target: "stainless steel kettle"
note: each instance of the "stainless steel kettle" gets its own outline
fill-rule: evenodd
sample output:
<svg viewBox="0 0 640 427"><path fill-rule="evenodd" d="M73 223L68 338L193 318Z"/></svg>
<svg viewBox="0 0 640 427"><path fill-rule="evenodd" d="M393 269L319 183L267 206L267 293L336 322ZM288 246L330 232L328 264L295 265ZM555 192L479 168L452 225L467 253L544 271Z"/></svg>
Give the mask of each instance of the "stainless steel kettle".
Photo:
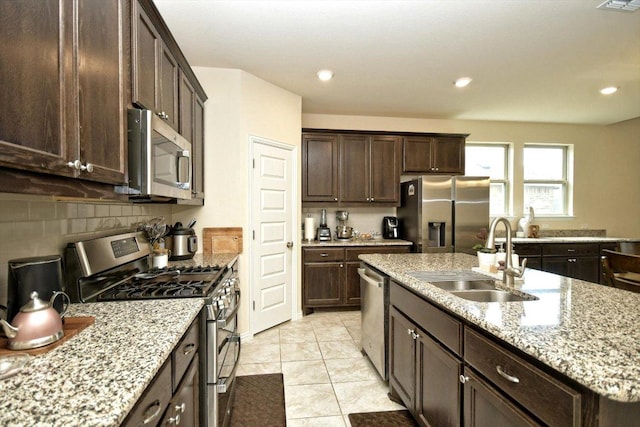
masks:
<svg viewBox="0 0 640 427"><path fill-rule="evenodd" d="M64 336L62 320L70 302L69 296L63 292L54 292L49 302L43 300L38 297L38 293L35 291L30 294L31 300L22 306L10 324L4 320L0 319L0 323L6 335L9 339L8 348L12 350L23 350L41 347L57 341ZM63 309L62 313L58 313L53 306L53 302L59 294L66 298L67 302Z"/></svg>

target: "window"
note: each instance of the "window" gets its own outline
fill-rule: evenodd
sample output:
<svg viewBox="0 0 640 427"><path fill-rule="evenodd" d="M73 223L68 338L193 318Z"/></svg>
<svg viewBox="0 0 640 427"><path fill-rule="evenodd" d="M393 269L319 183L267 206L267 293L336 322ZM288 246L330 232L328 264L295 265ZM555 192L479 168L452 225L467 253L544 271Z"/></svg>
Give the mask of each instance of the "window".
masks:
<svg viewBox="0 0 640 427"><path fill-rule="evenodd" d="M550 215L569 215L568 186L568 147L556 145L541 145L525 144L523 156L524 164L524 211L526 212L530 206L534 208L535 214Z"/></svg>
<svg viewBox="0 0 640 427"><path fill-rule="evenodd" d="M507 215L509 210L509 156L509 144L483 144L467 142L465 150L465 175L472 176L490 176L490 216L500 216Z"/></svg>

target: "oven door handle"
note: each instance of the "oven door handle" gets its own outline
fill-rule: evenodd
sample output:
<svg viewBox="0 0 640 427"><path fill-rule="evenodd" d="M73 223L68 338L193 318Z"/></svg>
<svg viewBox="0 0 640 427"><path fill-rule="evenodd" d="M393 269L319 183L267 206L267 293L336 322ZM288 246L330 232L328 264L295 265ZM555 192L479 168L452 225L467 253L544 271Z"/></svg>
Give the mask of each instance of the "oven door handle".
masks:
<svg viewBox="0 0 640 427"><path fill-rule="evenodd" d="M226 327L229 322L229 319L231 319L235 317L238 311L239 307L239 302L240 290L236 288L235 293L238 298L237 297L236 303L233 309L224 319L220 319L216 321L217 325L221 328Z"/></svg>
<svg viewBox="0 0 640 427"><path fill-rule="evenodd" d="M218 382L216 385L217 392L220 394L227 392L227 385L231 383L235 377L241 353L241 341L239 335L234 335L228 339L231 341L238 341L238 352L233 369L229 376L223 378L219 378Z"/></svg>

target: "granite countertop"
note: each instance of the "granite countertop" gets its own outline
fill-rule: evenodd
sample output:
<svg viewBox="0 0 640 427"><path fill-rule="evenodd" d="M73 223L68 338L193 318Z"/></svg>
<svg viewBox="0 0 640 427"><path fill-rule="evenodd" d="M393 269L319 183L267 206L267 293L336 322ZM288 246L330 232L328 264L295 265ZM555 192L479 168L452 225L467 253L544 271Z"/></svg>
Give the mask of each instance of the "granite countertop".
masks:
<svg viewBox="0 0 640 427"><path fill-rule="evenodd" d="M74 304L70 306L67 316L95 316L95 323L50 352L37 356L32 356L22 372L0 381L0 426L116 426L120 425L170 354L199 312L204 300L197 298Z"/></svg>
<svg viewBox="0 0 640 427"><path fill-rule="evenodd" d="M368 240L358 239L338 239L340 240L322 241L312 241L302 240L301 245L303 247L323 247L334 246L338 247L355 246L407 246L412 245L412 242L400 239L372 239Z"/></svg>
<svg viewBox="0 0 640 427"><path fill-rule="evenodd" d="M604 243L627 242L636 242L640 241L639 238L602 237L575 236L561 236L557 237L522 238L514 237L512 239L512 243L517 244L546 243ZM506 242L506 238L503 237L495 239L497 243L501 243Z"/></svg>
<svg viewBox="0 0 640 427"><path fill-rule="evenodd" d="M515 282L517 290L536 296L538 300L534 301L499 303L479 303L457 297L407 273L418 271L468 271L477 266L477 257L462 254L374 254L360 255L360 259L464 319L535 358L546 365L605 397L622 402L640 402L640 329L636 327L640 312L640 294L634 293L527 268L523 283Z"/></svg>

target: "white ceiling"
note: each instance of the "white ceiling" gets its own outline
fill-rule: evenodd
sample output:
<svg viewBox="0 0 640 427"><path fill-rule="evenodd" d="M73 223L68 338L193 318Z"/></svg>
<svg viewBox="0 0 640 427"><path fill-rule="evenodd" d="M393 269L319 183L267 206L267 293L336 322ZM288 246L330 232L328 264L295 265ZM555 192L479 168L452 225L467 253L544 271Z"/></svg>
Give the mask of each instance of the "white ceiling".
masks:
<svg viewBox="0 0 640 427"><path fill-rule="evenodd" d="M428 118L595 124L608 124L640 117L640 12L606 11L595 9L603 0L504 0L322 1L154 0L175 38L192 66L238 68L303 97L303 113L339 114ZM319 82L315 73L324 67L333 70L336 76L329 82ZM473 81L466 89L455 89L452 81L461 76L473 77ZM607 97L598 92L604 86L619 86L619 92Z"/></svg>

